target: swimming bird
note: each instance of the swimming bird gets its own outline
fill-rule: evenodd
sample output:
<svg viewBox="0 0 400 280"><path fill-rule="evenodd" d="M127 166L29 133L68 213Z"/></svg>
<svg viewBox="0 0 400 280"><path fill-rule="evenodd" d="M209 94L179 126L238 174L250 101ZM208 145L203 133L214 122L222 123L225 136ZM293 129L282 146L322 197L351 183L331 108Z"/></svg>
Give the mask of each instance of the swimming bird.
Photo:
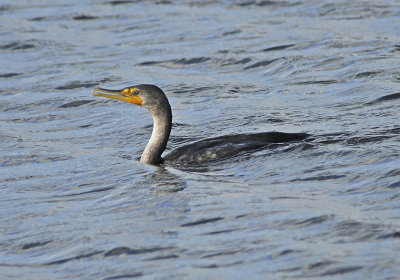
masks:
<svg viewBox="0 0 400 280"><path fill-rule="evenodd" d="M309 134L301 133L267 132L263 133L228 135L201 140L178 148L162 159L162 155L167 145L171 130L172 124L172 111L168 100L164 92L158 86L147 84L141 84L133 86L126 87L121 90L113 90L101 88L95 88L92 95L105 97L120 100L146 108L151 114L153 118L153 130L150 139L143 152L140 161L143 163L155 165L165 164L176 165L198 165L236 155L242 152L248 152L283 143L304 140Z"/></svg>

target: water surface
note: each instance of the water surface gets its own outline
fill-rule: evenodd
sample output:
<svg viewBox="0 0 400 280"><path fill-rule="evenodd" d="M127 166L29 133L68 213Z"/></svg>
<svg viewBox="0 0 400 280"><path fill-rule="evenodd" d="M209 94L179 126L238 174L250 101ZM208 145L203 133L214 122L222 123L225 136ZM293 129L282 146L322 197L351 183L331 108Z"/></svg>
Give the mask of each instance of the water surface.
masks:
<svg viewBox="0 0 400 280"><path fill-rule="evenodd" d="M319 279L397 279L400 272L400 217L399 213L400 161L400 74L400 5L395 1L185 1L114 1L10 1L0 4L0 57L3 66L0 71L0 183L0 275L5 279L183 279L296 279L312 277ZM203 138L229 134L274 131L311 133L313 137L304 141L244 154L212 164L200 170L181 170L169 167L161 168L139 164L138 159L151 133L152 119L145 109L129 104L90 96L94 87L121 88L140 83L153 83L164 89L173 107L173 129L167 151Z"/></svg>

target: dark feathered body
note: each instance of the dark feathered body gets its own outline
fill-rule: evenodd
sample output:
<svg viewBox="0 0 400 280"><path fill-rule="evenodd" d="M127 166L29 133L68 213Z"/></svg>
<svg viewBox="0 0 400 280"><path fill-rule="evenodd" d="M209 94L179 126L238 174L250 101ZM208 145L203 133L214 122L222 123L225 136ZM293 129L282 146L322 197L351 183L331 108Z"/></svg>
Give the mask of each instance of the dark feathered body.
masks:
<svg viewBox="0 0 400 280"><path fill-rule="evenodd" d="M249 152L269 147L275 144L285 143L302 140L308 137L310 135L303 133L264 132L266 133L246 134L228 135L201 140L178 148L173 151L164 158L165 164L192 165L205 163L207 162L234 156L244 152Z"/></svg>

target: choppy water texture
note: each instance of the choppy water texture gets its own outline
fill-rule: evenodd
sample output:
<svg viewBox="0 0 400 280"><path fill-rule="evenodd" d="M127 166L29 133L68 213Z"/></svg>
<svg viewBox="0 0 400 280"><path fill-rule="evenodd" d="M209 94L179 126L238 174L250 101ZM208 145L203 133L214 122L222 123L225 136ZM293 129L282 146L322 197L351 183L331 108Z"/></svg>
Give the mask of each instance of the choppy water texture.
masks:
<svg viewBox="0 0 400 280"><path fill-rule="evenodd" d="M124 1L69 1L2 1L0 7L0 120L0 173L0 274L2 279L117 279L134 278L157 279L260 279L398 279L400 271L400 120L400 7L397 1ZM137 161L151 133L152 119L144 109L130 104L93 97L90 92L96 86L119 88L140 83L158 84L169 97L174 111L173 130L167 151L196 140L228 134L273 131L311 133L313 137L304 141L239 155L198 170L182 170L142 165Z"/></svg>

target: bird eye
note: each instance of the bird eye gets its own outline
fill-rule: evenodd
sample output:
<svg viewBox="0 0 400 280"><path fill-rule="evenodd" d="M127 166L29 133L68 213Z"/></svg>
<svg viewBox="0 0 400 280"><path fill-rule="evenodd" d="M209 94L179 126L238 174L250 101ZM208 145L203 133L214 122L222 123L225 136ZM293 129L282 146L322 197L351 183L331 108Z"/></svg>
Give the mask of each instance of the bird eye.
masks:
<svg viewBox="0 0 400 280"><path fill-rule="evenodd" d="M126 88L122 90L122 94L126 96L134 96L139 94L139 90L135 88Z"/></svg>

